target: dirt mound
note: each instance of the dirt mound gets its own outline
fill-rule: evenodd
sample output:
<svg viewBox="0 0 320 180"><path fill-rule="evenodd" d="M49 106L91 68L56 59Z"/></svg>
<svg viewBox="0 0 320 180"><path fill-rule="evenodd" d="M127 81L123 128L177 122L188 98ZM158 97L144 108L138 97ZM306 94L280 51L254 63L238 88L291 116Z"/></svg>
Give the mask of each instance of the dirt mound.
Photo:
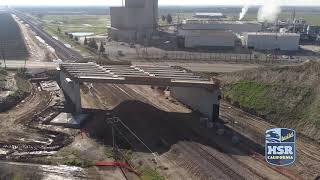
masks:
<svg viewBox="0 0 320 180"><path fill-rule="evenodd" d="M154 151L160 153L167 152L171 145L176 143L180 140L183 140L183 134L190 134L190 131L183 125L189 121L195 120L196 116L194 114L182 113L178 113L166 112L158 109L148 104L138 101L131 100L133 101L125 101L115 108L112 113L119 118L140 138ZM89 131L90 135L95 136L108 144L112 145L111 133L111 129L106 123L104 119L104 114L100 114L84 126ZM141 146L141 149L135 149L138 151L145 152L149 152L145 147ZM122 132L126 133L125 131Z"/></svg>
<svg viewBox="0 0 320 180"><path fill-rule="evenodd" d="M278 125L284 127L289 127L294 128L299 132L313 139L320 140L320 82L320 62L308 62L301 65L280 67L268 67L234 73L226 74L222 78L225 99L252 113L260 115Z"/></svg>

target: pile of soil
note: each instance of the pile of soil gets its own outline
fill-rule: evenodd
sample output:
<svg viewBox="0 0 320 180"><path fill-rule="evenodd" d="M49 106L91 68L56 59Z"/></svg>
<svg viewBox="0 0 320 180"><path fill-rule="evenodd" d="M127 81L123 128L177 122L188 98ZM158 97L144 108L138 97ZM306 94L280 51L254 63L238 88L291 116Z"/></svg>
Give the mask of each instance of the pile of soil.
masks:
<svg viewBox="0 0 320 180"><path fill-rule="evenodd" d="M190 129L185 126L189 121L193 121L198 119L198 116L195 114L181 113L177 113L165 112L154 107L148 104L138 101L131 100L129 101L124 101L112 111L112 114L120 118L124 124L125 124L142 140L152 151L160 153L160 154L168 151L171 146L181 140L184 140L185 135L190 134ZM104 112L96 116L85 125L85 127L91 136L97 138L101 140L106 144L112 145L112 140L111 127L106 124ZM145 147L141 146L141 149L134 149L142 152L149 152ZM126 148L125 146L121 148ZM126 147L129 149L131 147ZM136 148L140 146L138 145Z"/></svg>

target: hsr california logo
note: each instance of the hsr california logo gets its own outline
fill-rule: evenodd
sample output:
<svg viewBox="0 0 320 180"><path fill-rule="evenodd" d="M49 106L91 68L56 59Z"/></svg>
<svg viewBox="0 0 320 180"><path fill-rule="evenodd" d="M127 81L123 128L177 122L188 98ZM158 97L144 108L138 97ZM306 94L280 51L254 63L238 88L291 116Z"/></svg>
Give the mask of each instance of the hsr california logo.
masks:
<svg viewBox="0 0 320 180"><path fill-rule="evenodd" d="M296 158L296 147L295 142L296 138L295 131L291 129L283 128L274 128L266 131L265 138L265 158L268 163L272 165L279 166L286 166L290 165L294 163Z"/></svg>

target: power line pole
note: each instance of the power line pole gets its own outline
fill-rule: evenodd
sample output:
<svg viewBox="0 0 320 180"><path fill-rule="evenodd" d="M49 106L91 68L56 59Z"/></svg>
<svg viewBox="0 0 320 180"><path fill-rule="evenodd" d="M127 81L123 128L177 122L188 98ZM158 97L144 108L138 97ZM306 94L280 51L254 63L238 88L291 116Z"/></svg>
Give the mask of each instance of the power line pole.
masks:
<svg viewBox="0 0 320 180"><path fill-rule="evenodd" d="M5 71L7 67L6 66L6 59L5 55L6 57L5 52L2 45L1 46L1 55L3 59L5 67Z"/></svg>

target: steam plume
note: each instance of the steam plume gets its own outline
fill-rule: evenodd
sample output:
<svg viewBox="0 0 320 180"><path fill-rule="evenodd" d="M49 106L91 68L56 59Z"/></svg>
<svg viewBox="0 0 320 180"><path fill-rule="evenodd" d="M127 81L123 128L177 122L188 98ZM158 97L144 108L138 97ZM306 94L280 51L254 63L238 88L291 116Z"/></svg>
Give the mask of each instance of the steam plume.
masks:
<svg viewBox="0 0 320 180"><path fill-rule="evenodd" d="M242 8L242 10L239 15L239 20L242 20L245 16L247 13L249 9L249 7L250 6L246 5Z"/></svg>
<svg viewBox="0 0 320 180"><path fill-rule="evenodd" d="M281 9L278 3L274 0L268 1L266 0L264 5L259 9L258 13L258 17L257 17L259 22L265 22L274 23L277 19L280 13L281 13Z"/></svg>

